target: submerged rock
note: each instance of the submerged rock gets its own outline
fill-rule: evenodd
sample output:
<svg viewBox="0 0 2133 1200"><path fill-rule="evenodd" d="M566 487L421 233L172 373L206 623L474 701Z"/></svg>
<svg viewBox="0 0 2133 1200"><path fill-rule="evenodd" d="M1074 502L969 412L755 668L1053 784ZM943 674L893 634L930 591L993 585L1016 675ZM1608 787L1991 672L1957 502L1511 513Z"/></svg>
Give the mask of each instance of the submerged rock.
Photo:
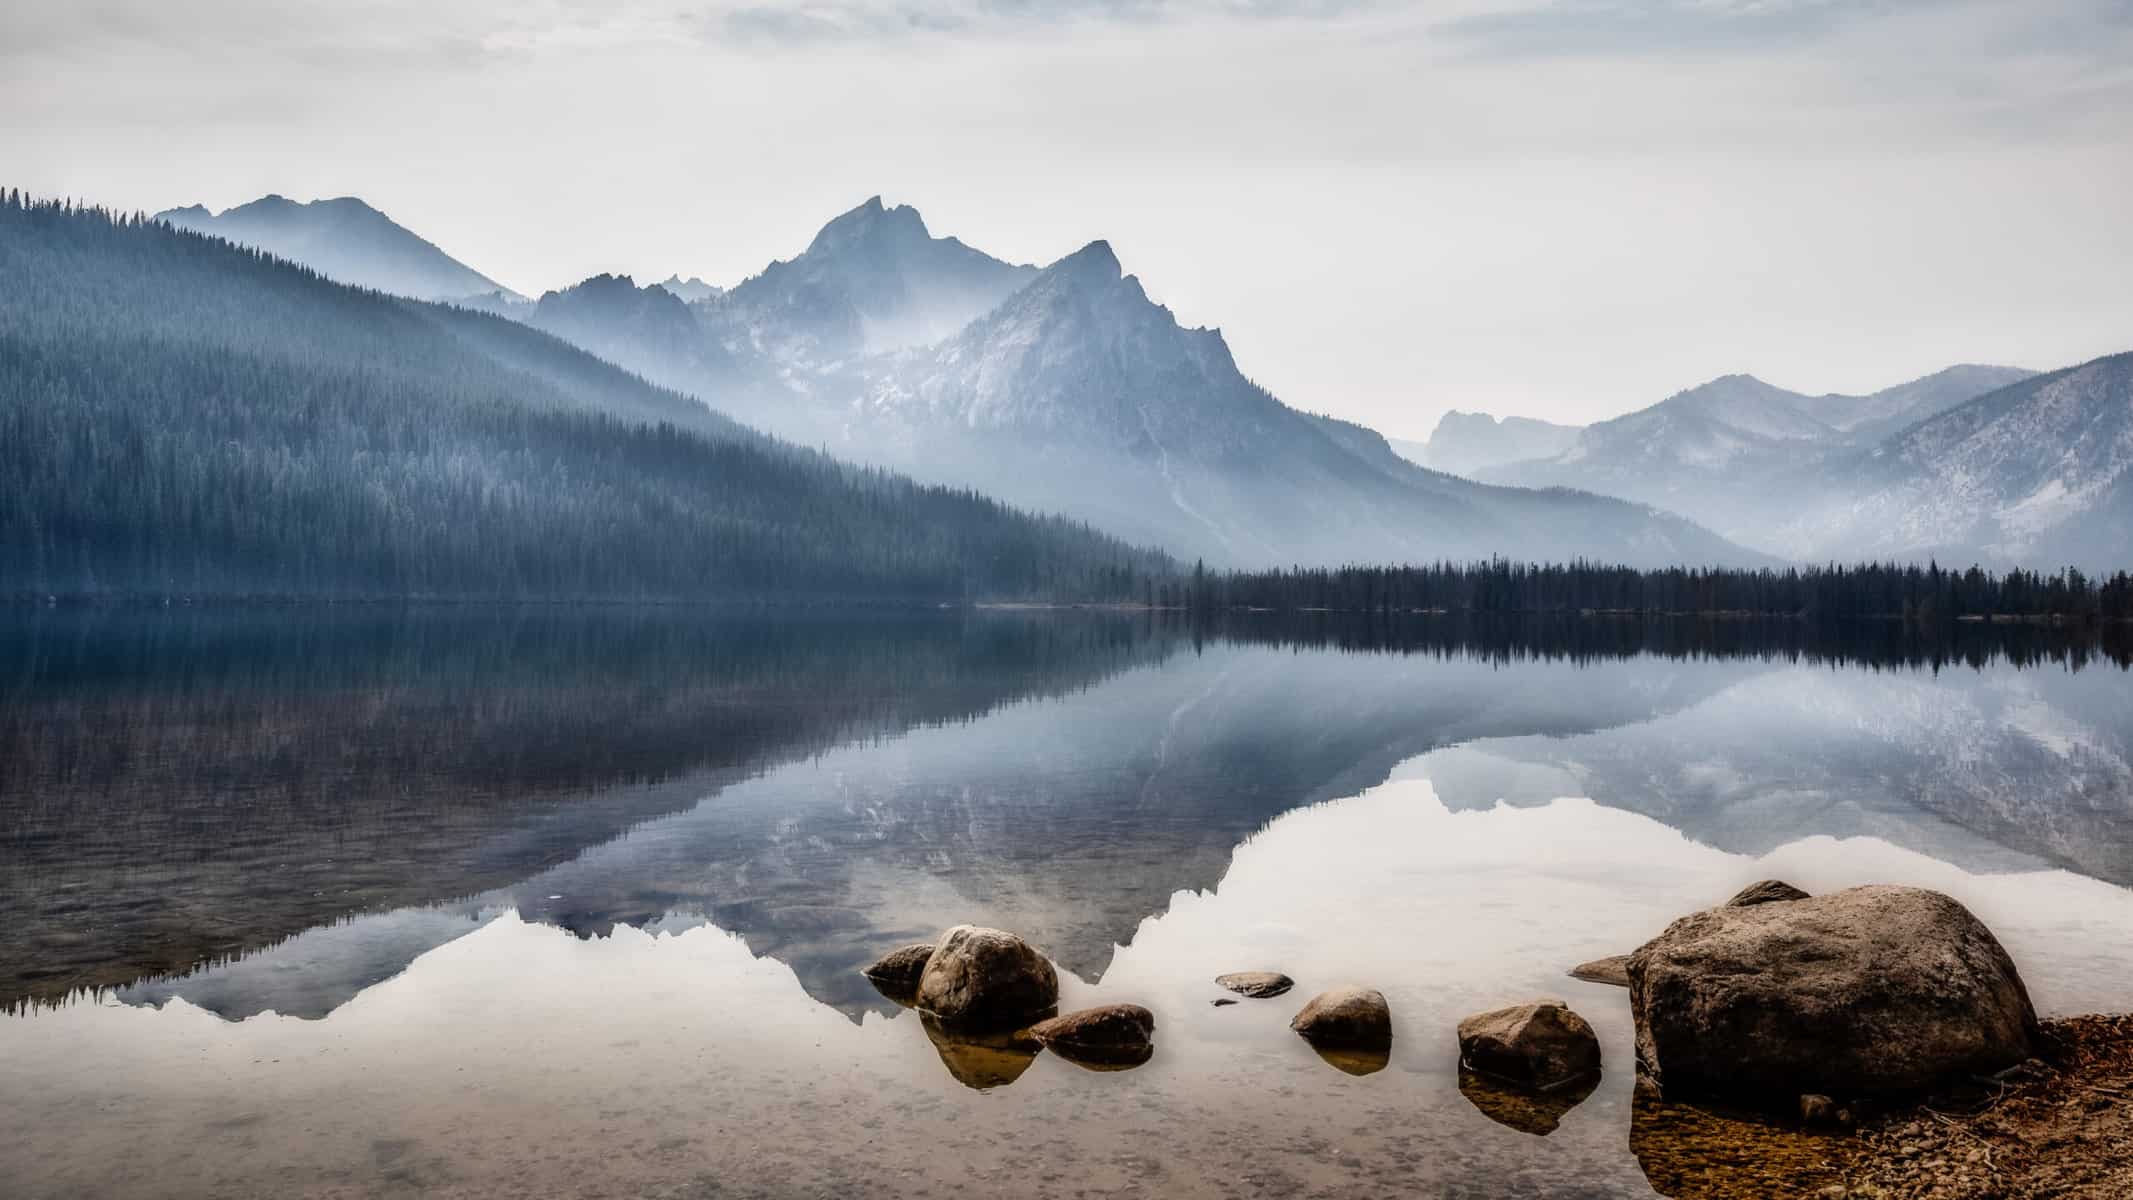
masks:
<svg viewBox="0 0 2133 1200"><path fill-rule="evenodd" d="M1547 1136L1558 1127L1563 1117L1592 1094L1598 1086L1600 1075L1596 1072L1551 1091L1537 1093L1509 1086L1500 1081L1471 1070L1462 1070L1459 1075L1459 1091L1474 1107L1495 1122L1535 1136Z"/></svg>
<svg viewBox="0 0 2133 1200"><path fill-rule="evenodd" d="M1514 1087L1537 1092L1549 1092L1598 1074L1602 1066L1599 1043L1591 1025L1559 1000L1544 1000L1473 1014L1461 1021L1456 1031L1463 1066Z"/></svg>
<svg viewBox="0 0 2133 1200"><path fill-rule="evenodd" d="M1317 1047L1368 1050L1389 1048L1392 1036L1389 1007L1382 993L1376 990L1350 985L1330 989L1314 997L1292 1019L1290 1027Z"/></svg>
<svg viewBox="0 0 2133 1200"><path fill-rule="evenodd" d="M1629 967L1641 1094L1678 1099L1703 1095L1730 1096L1766 1106L1789 1105L1802 1093L1849 1095L1925 1090L1942 1081L2010 1066L2030 1057L2037 1021L2021 977L1997 940L1965 907L1942 893L1877 884L1798 900L1716 908L1680 919L1633 955Z"/></svg>
<svg viewBox="0 0 2133 1200"><path fill-rule="evenodd" d="M1314 1045L1313 1050L1324 1062L1345 1074L1358 1077L1371 1075L1383 1070L1389 1065L1390 1057L1389 1047L1367 1048L1338 1047Z"/></svg>
<svg viewBox="0 0 2133 1200"><path fill-rule="evenodd" d="M1746 907L1766 903L1787 902L1811 898L1810 894L1780 880L1763 880L1745 887L1726 902L1726 907Z"/></svg>
<svg viewBox="0 0 2133 1200"><path fill-rule="evenodd" d="M1628 967L1629 955L1624 954L1590 961L1571 968L1568 973L1571 977L1588 982L1624 987L1629 987Z"/></svg>
<svg viewBox="0 0 2133 1200"><path fill-rule="evenodd" d="M1270 998L1277 997L1290 991L1294 985L1293 980L1281 973L1268 971L1249 971L1224 974L1216 978L1215 982L1228 990L1250 998Z"/></svg>
<svg viewBox="0 0 2133 1200"><path fill-rule="evenodd" d="M962 924L944 932L936 943L920 977L916 1005L948 1025L969 1028L1016 1028L1051 1014L1057 1004L1057 977L1051 962L1017 936L998 930Z"/></svg>
<svg viewBox="0 0 2133 1200"><path fill-rule="evenodd" d="M950 1028L928 1014L921 1014L921 1024L936 1050L944 1066L957 1081L974 1090L984 1091L1009 1085L1027 1071L1041 1049L1036 1040L1021 1030L983 1034Z"/></svg>
<svg viewBox="0 0 2133 1200"><path fill-rule="evenodd" d="M1072 1012L1040 1022L1028 1031L1037 1042L1055 1053L1078 1062L1136 1065L1150 1057L1155 1018L1147 1008L1129 1004L1111 1004Z"/></svg>
<svg viewBox="0 0 2133 1200"><path fill-rule="evenodd" d="M915 1001L923 971L933 952L934 943L913 943L894 950L863 969L862 973L885 997L907 1006Z"/></svg>

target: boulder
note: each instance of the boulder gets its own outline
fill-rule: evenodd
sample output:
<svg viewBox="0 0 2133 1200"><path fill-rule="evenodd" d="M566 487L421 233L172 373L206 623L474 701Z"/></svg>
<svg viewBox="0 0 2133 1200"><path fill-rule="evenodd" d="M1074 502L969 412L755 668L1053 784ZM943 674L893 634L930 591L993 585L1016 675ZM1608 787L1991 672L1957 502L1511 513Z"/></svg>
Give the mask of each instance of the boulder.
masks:
<svg viewBox="0 0 2133 1200"><path fill-rule="evenodd" d="M1057 978L1052 964L1022 939L1002 931L963 924L941 934L921 974L915 1005L947 1025L971 1029L1020 1027L1051 1014L1057 1003Z"/></svg>
<svg viewBox="0 0 2133 1200"><path fill-rule="evenodd" d="M1461 1061L1468 1069L1513 1087L1539 1093L1554 1091L1597 1075L1601 1067L1600 1045L1589 1023L1558 1000L1543 1000L1471 1015L1460 1022L1457 1033Z"/></svg>
<svg viewBox="0 0 2133 1200"><path fill-rule="evenodd" d="M1318 1048L1375 1050L1389 1047L1392 1037L1388 1004L1380 991L1351 985L1333 988L1314 997L1292 1019L1290 1027Z"/></svg>
<svg viewBox="0 0 2133 1200"><path fill-rule="evenodd" d="M1569 970L1568 974L1572 977L1583 981L1623 987L1629 987L1628 970L1629 955L1616 955L1579 964Z"/></svg>
<svg viewBox="0 0 2133 1200"><path fill-rule="evenodd" d="M912 943L894 950L863 969L862 974L885 996L901 1004L910 1005L915 998L924 969L934 950L934 943Z"/></svg>
<svg viewBox="0 0 2133 1200"><path fill-rule="evenodd" d="M1770 1106L1791 1104L1802 1093L1849 1095L1921 1091L1947 1080L2008 1067L2029 1057L2037 1031L2035 1014L2023 982L2002 946L1972 914L1949 896L1922 889L1876 885L1784 902L1720 907L1679 919L1632 956L1629 967L1640 1093L1678 1099L1715 1095Z"/></svg>
<svg viewBox="0 0 2133 1200"><path fill-rule="evenodd" d="M1153 1013L1142 1006L1127 1004L1112 1004L1076 1011L1046 1020L1030 1028L1029 1033L1037 1042L1060 1056L1085 1065L1113 1064L1136 1065L1147 1060L1152 1052Z"/></svg>
<svg viewBox="0 0 2133 1200"><path fill-rule="evenodd" d="M1294 985L1292 979L1282 973L1266 971L1249 971L1225 974L1217 977L1215 982L1229 991L1251 998L1270 998L1277 997L1290 991Z"/></svg>
<svg viewBox="0 0 2133 1200"><path fill-rule="evenodd" d="M1787 902L1811 898L1810 894L1780 880L1763 880L1745 887L1726 902L1727 907L1747 907L1764 903Z"/></svg>

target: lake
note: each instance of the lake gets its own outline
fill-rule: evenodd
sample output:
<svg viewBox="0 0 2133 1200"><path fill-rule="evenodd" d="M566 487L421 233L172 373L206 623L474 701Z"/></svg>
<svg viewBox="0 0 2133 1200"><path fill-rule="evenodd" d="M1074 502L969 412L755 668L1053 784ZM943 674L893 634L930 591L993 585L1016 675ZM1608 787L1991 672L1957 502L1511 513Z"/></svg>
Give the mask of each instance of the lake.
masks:
<svg viewBox="0 0 2133 1200"><path fill-rule="evenodd" d="M456 1196L1750 1196L1812 1168L1822 1144L1804 1134L1751 1148L1696 1141L1678 1120L1633 1104L1627 993L1565 976L1767 876L1819 891L1872 881L1930 885L1969 904L2005 942L2046 1014L2125 1009L2133 946L2133 679L2125 652L2043 629L1857 627L1238 617L1207 628L1143 614L1077 612L729 613L681 609L12 610L0 625L0 1178L9 1197ZM1125 1000L1156 1012L1156 1056L1117 1072L941 1038L858 975L880 953L965 921L1017 931L1059 964L1063 1007ZM1546 995L1565 999L1599 1030L1607 1072L1581 1104L1539 1117L1461 1092L1452 1029L1465 1013ZM1396 1042L1386 1063L1326 1062L1286 1028L1307 996L1343 981L1381 988L1392 1004ZM1217 1007L1216 974L1259 968L1295 977L1290 996Z"/></svg>

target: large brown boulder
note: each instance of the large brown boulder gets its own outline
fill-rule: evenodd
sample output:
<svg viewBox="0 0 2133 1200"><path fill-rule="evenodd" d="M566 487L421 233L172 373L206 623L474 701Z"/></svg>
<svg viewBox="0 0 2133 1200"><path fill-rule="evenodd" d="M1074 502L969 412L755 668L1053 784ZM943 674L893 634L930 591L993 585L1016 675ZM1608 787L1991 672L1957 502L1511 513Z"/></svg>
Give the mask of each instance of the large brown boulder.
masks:
<svg viewBox="0 0 2133 1200"><path fill-rule="evenodd" d="M1017 936L998 930L962 924L944 932L935 944L920 977L915 1005L949 1026L971 1029L1019 1027L1051 1014L1057 1006L1057 977L1051 962Z"/></svg>
<svg viewBox="0 0 2133 1200"><path fill-rule="evenodd" d="M1849 1095L1916 1091L1971 1074L1997 1070L2029 1058L2037 1022L2025 986L2005 951L1985 926L1950 896L1922 889L1876 885L1783 902L1714 908L1678 920L1631 956L1629 971L1641 1092L1676 1098L1712 1095L1790 1106L1801 1093Z"/></svg>
<svg viewBox="0 0 2133 1200"><path fill-rule="evenodd" d="M1375 1050L1389 1047L1392 1037L1388 1004L1380 991L1351 985L1333 988L1314 997L1292 1019L1291 1028L1318 1048Z"/></svg>
<svg viewBox="0 0 2133 1200"><path fill-rule="evenodd" d="M1543 1000L1471 1015L1459 1022L1457 1034L1462 1064L1473 1071L1511 1086L1537 1092L1551 1092L1597 1075L1602 1067L1599 1040L1588 1022L1557 1000Z"/></svg>
<svg viewBox="0 0 2133 1200"><path fill-rule="evenodd" d="M909 1005L914 1001L924 969L934 950L934 943L912 943L894 950L863 969L862 973L882 994L900 1004Z"/></svg>

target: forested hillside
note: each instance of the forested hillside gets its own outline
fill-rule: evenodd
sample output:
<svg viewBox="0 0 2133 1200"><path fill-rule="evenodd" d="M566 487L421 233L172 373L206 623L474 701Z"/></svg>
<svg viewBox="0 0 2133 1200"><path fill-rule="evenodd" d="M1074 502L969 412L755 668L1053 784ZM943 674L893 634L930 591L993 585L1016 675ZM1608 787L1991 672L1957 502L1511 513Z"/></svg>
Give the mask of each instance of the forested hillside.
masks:
<svg viewBox="0 0 2133 1200"><path fill-rule="evenodd" d="M967 492L927 487L773 442L546 336L492 317L352 289L259 253L151 221L7 194L0 208L0 593L255 593L365 596L960 599L989 597L1100 598L1137 596L1168 561L1062 519L1031 517Z"/></svg>

